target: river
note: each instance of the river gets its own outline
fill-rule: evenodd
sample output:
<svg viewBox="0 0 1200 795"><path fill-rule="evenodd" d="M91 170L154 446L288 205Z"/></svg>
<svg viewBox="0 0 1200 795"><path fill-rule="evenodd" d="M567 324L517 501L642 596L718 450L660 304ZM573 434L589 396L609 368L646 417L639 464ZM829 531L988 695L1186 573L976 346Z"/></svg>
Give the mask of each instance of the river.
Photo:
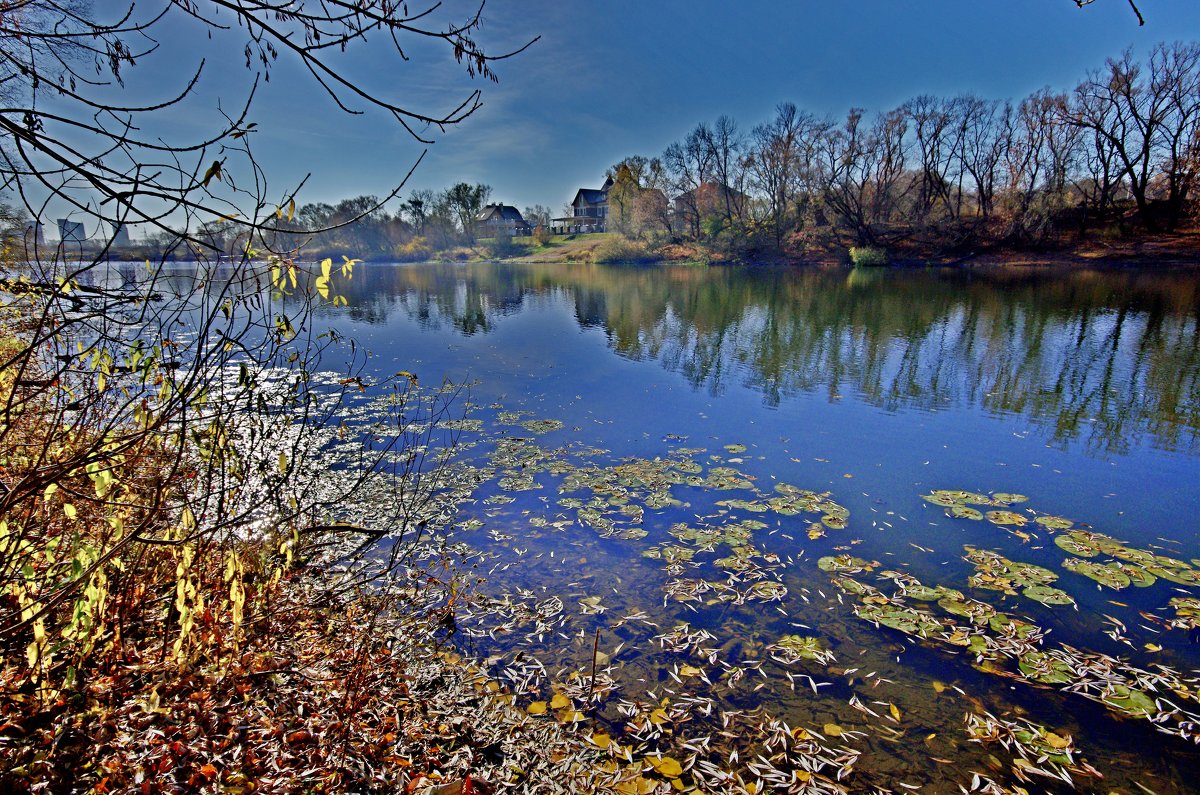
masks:
<svg viewBox="0 0 1200 795"><path fill-rule="evenodd" d="M371 351L376 372L410 371L425 385L471 384L451 423L485 477L460 516L459 538L479 551L482 574L453 641L483 658L528 701L566 692L573 707L548 707L568 721L594 663L603 673L595 714L616 741L673 754L693 773L703 761L769 787L781 760L764 753L765 769L728 755L730 719L786 722L796 743L811 738L829 759L786 774L835 791L840 768L851 791L906 785L934 792L1021 784L1038 792L1062 788L1063 771L1087 791L1196 792L1200 753L1193 740L1200 648L1188 627L1200 619L1200 503L1200 271L1008 269L916 270L783 269L670 265L650 268L488 264L359 265L344 292L349 304L317 317Z"/></svg>

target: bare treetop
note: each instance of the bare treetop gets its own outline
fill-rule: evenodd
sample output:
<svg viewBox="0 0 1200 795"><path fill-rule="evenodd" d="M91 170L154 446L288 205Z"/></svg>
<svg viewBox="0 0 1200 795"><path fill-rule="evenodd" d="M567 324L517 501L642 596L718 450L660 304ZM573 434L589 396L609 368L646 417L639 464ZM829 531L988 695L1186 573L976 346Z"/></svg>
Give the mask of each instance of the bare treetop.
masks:
<svg viewBox="0 0 1200 795"><path fill-rule="evenodd" d="M492 64L526 49L532 41L512 51L489 55L477 40L484 3L457 10L438 1L419 7L393 0L321 0L161 0L149 10L134 2L113 12L82 0L0 0L0 132L0 189L17 193L35 216L45 207L48 195L87 215L115 223L139 222L165 228L166 218L203 211L256 224L257 210L265 208L265 177L249 152L249 136L258 125L248 119L256 90L280 66L303 71L343 112L357 115L371 109L383 112L417 141L430 142L429 129L442 130L469 117L482 104L479 88L452 99L448 109L417 108L396 95L401 81L389 80L385 90L370 89L350 73L351 54L369 51L389 59L382 74L412 74L431 67L417 62L411 52L424 43L442 44L469 77L497 80ZM197 99L197 87L206 62L190 64L175 56L188 50L196 31L169 22L182 14L196 21L208 38L242 49L249 78L242 97L214 110L212 126L190 141L164 140L146 131L156 114ZM173 86L149 102L117 103L129 72L155 51L170 53L178 71ZM156 82L170 84L172 75L156 75Z"/></svg>

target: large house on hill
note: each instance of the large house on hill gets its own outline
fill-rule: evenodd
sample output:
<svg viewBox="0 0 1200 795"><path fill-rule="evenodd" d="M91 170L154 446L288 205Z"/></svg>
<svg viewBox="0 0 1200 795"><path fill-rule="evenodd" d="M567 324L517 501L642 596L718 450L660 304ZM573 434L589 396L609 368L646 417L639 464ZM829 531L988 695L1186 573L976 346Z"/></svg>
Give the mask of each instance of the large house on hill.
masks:
<svg viewBox="0 0 1200 795"><path fill-rule="evenodd" d="M571 204L572 214L551 220L551 231L560 234L599 232L607 231L608 193L613 184L611 179L607 179L600 189L579 188Z"/></svg>
<svg viewBox="0 0 1200 795"><path fill-rule="evenodd" d="M530 234L530 227L516 207L502 204L488 204L477 215L475 219L477 234L482 237L510 236L526 235Z"/></svg>

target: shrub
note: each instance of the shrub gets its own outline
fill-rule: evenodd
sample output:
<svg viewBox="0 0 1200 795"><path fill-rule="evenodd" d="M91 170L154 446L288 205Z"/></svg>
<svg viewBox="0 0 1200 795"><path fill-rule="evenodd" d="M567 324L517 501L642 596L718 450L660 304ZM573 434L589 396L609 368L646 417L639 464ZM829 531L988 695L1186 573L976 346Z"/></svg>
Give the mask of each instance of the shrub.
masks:
<svg viewBox="0 0 1200 795"><path fill-rule="evenodd" d="M543 224L539 224L534 230L532 234L532 238L534 243L539 246L547 246L550 242L552 238L552 235L548 229Z"/></svg>
<svg viewBox="0 0 1200 795"><path fill-rule="evenodd" d="M525 248L521 245L513 242L512 238L505 236L498 236L485 245L485 249L489 257L493 259L502 259L521 255L525 253Z"/></svg>
<svg viewBox="0 0 1200 795"><path fill-rule="evenodd" d="M651 263L660 260L659 255L652 251L644 244L617 237L605 241L596 247L592 258L594 262L605 264L630 263Z"/></svg>
<svg viewBox="0 0 1200 795"><path fill-rule="evenodd" d="M886 250L877 247L865 246L859 247L852 247L848 250L851 261L855 267L876 267L885 266L889 263L889 258Z"/></svg>
<svg viewBox="0 0 1200 795"><path fill-rule="evenodd" d="M394 254L397 260L401 262L422 262L432 260L433 252L432 247L424 237L417 236L407 242L399 244L395 247Z"/></svg>

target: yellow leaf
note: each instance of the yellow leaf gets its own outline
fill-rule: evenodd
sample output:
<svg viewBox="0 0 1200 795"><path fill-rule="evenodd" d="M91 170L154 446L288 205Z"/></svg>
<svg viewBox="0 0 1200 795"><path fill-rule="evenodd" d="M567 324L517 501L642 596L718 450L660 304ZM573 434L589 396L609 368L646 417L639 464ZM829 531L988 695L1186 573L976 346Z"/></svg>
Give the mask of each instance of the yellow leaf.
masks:
<svg viewBox="0 0 1200 795"><path fill-rule="evenodd" d="M1143 645L1145 649L1150 652L1157 652L1161 651L1163 647L1153 643L1147 643Z"/></svg>
<svg viewBox="0 0 1200 795"><path fill-rule="evenodd" d="M691 665L685 664L678 670L682 676L697 677L701 676L703 673L702 669Z"/></svg>
<svg viewBox="0 0 1200 795"><path fill-rule="evenodd" d="M826 723L823 728L823 732L829 736L838 737L842 736L844 730L839 725L832 723Z"/></svg>
<svg viewBox="0 0 1200 795"><path fill-rule="evenodd" d="M74 520L77 515L77 511L74 505L66 502L63 506L64 513L68 519Z"/></svg>
<svg viewBox="0 0 1200 795"><path fill-rule="evenodd" d="M933 688L938 694L942 693L946 690L946 686L939 681L935 680L931 683Z"/></svg>
<svg viewBox="0 0 1200 795"><path fill-rule="evenodd" d="M683 773L682 765L675 759L671 757L660 757L648 756L645 761L660 775L666 778L671 779L679 778Z"/></svg>
<svg viewBox="0 0 1200 795"><path fill-rule="evenodd" d="M889 702L889 710L892 716L895 720L900 721L901 717L901 713L899 709L893 704Z"/></svg>
<svg viewBox="0 0 1200 795"><path fill-rule="evenodd" d="M602 749L606 749L610 747L612 743L611 737L606 732L595 732L589 739L593 744Z"/></svg>
<svg viewBox="0 0 1200 795"><path fill-rule="evenodd" d="M544 701L534 701L527 708L527 712L531 715L544 715L547 711L547 703Z"/></svg>
<svg viewBox="0 0 1200 795"><path fill-rule="evenodd" d="M573 704L568 697L561 693L556 693L550 701L550 708L557 710L569 707Z"/></svg>
<svg viewBox="0 0 1200 795"><path fill-rule="evenodd" d="M286 474L288 466L288 461L286 456L284 452L280 452L278 459L278 466L281 474Z"/></svg>
<svg viewBox="0 0 1200 795"><path fill-rule="evenodd" d="M1047 731L1044 735L1043 738L1047 745L1056 749L1062 749L1068 747L1070 744L1070 740L1052 732Z"/></svg>

